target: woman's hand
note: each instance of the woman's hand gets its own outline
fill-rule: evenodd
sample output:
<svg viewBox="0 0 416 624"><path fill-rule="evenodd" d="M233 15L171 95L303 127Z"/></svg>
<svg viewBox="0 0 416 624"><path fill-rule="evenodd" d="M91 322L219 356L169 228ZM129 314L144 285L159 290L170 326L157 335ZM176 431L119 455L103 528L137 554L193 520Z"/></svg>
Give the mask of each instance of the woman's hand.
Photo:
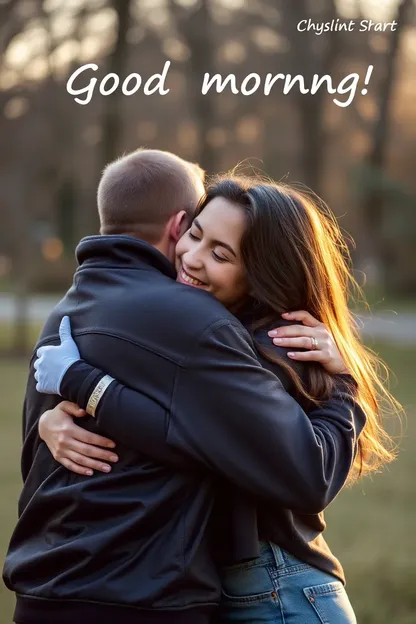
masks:
<svg viewBox="0 0 416 624"><path fill-rule="evenodd" d="M118 462L118 456L113 452L105 450L105 448L114 448L115 444L112 440L90 432L75 424L72 417L86 417L86 412L73 403L64 400L53 409L44 412L39 421L38 427L40 436L45 442L55 459L69 470L78 474L92 476L94 469L106 473L111 471L111 465L102 462Z"/></svg>
<svg viewBox="0 0 416 624"><path fill-rule="evenodd" d="M281 327L269 332L269 336L273 338L273 343L278 346L294 349L306 349L306 351L292 351L287 354L291 359L301 361L317 361L331 374L349 374L333 337L324 324L320 322L309 313L305 311L297 311L281 314L285 320L296 321L301 321L304 325L293 325Z"/></svg>

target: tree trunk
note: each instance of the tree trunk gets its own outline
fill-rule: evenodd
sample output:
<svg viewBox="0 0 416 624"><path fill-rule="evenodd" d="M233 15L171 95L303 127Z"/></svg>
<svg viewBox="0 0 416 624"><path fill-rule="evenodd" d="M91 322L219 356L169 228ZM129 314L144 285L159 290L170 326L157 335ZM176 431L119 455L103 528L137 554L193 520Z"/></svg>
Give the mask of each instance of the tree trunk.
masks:
<svg viewBox="0 0 416 624"><path fill-rule="evenodd" d="M362 210L362 220L367 259L376 265L380 272L379 281L384 281L384 267L387 260L384 256L384 247L382 236L384 213L383 190L383 182L382 175L386 165L392 97L396 79L398 58L401 38L408 13L412 5L412 0L402 0L398 8L396 18L398 24L396 30L392 32L389 48L386 53L386 62L384 78L381 85L380 92L379 114L373 132L373 142L365 162L369 167L370 171L379 175L380 181L376 181L370 185L370 189L363 199Z"/></svg>
<svg viewBox="0 0 416 624"><path fill-rule="evenodd" d="M297 32L296 26L310 11L308 0L292 0L283 14L288 21L286 30L293 33L292 41L290 71L293 75L300 74L305 77L305 87L310 83L314 74L322 75L327 74L332 75L339 53L339 34L334 32L325 33L325 38L321 40L312 32ZM322 189L322 180L325 163L325 154L326 134L324 124L325 110L327 95L323 87L315 95L299 94L296 101L301 137L300 167L302 174L302 181L319 195ZM328 22L338 17L334 0L326 3L323 11L316 17L317 21Z"/></svg>
<svg viewBox="0 0 416 624"><path fill-rule="evenodd" d="M117 157L120 146L120 138L122 130L122 118L121 111L122 93L120 87L113 93L104 98L104 110L102 118L102 139L99 145L100 152L98 162L97 183L105 166ZM111 5L117 16L117 28L115 45L109 57L107 67L108 73L114 73L123 79L128 47L126 37L129 26L132 0L112 0ZM89 228L91 234L99 231L99 220L98 213L95 207L95 198L96 190L94 186L94 193L90 193L94 208L90 213L91 221Z"/></svg>
<svg viewBox="0 0 416 624"><path fill-rule="evenodd" d="M209 131L215 124L215 110L213 98L209 91L205 96L201 92L201 80L206 72L213 73L215 65L214 60L214 45L212 39L213 23L209 8L209 0L201 0L196 9L182 9L172 0L170 4L172 14L175 18L178 31L190 51L190 56L187 66L187 80L188 98L193 111L198 133L198 150L196 156L198 163L210 174L216 170L216 156L215 149L210 145L208 135Z"/></svg>
<svg viewBox="0 0 416 624"><path fill-rule="evenodd" d="M122 94L119 88L114 93L104 98L105 106L102 128L103 133L102 136L101 168L107 164L116 157L122 128L120 109ZM126 63L127 49L128 47L126 37L129 26L130 18L131 0L112 0L112 6L117 15L117 32L115 45L108 62L108 69L109 73L114 73L123 78L123 73Z"/></svg>

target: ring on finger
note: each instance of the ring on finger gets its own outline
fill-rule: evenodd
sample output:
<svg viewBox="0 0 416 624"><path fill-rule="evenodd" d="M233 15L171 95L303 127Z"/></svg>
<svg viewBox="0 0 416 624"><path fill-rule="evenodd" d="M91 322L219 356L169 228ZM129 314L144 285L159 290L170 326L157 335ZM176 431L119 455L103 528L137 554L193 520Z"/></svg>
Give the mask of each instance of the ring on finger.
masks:
<svg viewBox="0 0 416 624"><path fill-rule="evenodd" d="M311 337L311 350L318 350L318 342L316 338L315 337Z"/></svg>

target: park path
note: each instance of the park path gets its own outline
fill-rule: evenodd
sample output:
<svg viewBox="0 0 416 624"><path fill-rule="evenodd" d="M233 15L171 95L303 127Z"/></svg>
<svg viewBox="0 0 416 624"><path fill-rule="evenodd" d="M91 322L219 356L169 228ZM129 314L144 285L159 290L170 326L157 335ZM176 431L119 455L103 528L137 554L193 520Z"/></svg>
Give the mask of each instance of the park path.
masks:
<svg viewBox="0 0 416 624"><path fill-rule="evenodd" d="M397 344L412 346L416 346L416 313L387 311L369 315L362 315L359 320L362 335L372 337Z"/></svg>
<svg viewBox="0 0 416 624"><path fill-rule="evenodd" d="M374 316L366 315L360 316L359 321L362 334L369 337L373 337L388 342L404 345L416 345L416 313L400 313L392 311L386 311L375 314ZM60 297L48 296L35 296L30 299L29 306L29 317L31 321L40 323L45 320L49 312L58 301ZM11 321L14 316L15 305L13 297L8 294L0 294L0 322Z"/></svg>

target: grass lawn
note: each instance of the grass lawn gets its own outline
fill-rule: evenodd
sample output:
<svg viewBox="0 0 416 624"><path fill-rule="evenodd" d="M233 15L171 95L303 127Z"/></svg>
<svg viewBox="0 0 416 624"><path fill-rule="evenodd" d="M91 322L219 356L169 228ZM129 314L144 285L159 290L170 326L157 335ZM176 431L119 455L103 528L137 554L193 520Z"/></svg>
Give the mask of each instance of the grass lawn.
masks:
<svg viewBox="0 0 416 624"><path fill-rule="evenodd" d="M398 459L380 474L364 480L349 489L345 489L327 511L326 518L328 523L327 538L330 545L345 567L348 590L357 614L359 624L416 624L416 533L415 529L416 507L416 421L416 392L414 375L416 354L416 349L395 349L391 347L377 348L372 344L372 348L381 353L397 377L391 384L394 395L404 404L407 413Z"/></svg>
<svg viewBox="0 0 416 624"><path fill-rule="evenodd" d="M348 582L348 590L360 624L416 624L416 538L416 395L414 373L415 349L380 347L380 352L387 361L399 380L393 384L395 396L407 406L408 418L398 460L382 473L342 492L326 514L328 525L327 537L331 547L344 564ZM21 408L26 381L28 358L23 361L0 361L1 395L0 477L1 497L0 526L0 550L3 558L16 518L17 497L21 487L19 470L20 452ZM14 598L0 583L0 624L11 624Z"/></svg>

